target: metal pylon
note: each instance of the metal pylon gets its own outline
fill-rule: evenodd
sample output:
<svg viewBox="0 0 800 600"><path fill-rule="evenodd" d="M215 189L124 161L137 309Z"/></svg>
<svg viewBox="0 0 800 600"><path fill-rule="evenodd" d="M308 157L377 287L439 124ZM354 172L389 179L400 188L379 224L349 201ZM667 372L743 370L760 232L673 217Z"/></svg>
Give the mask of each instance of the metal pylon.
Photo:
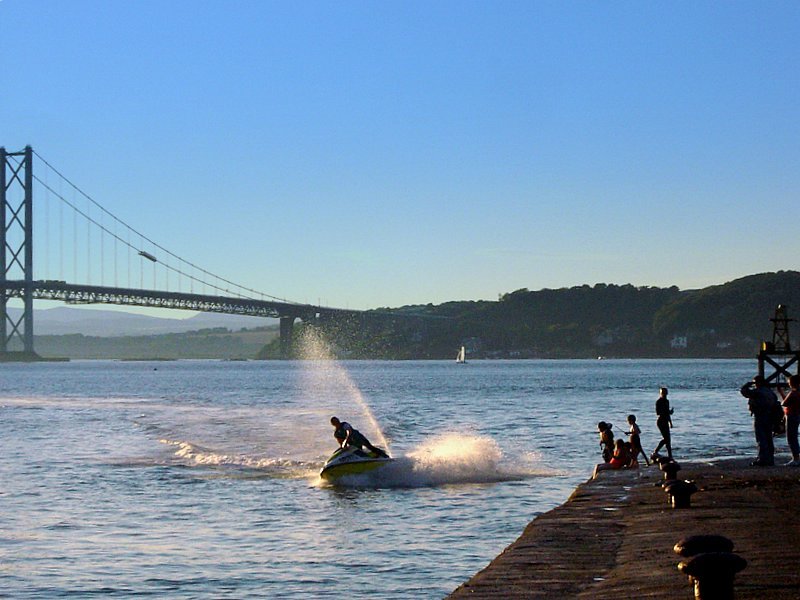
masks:
<svg viewBox="0 0 800 600"><path fill-rule="evenodd" d="M788 318L786 305L778 305L775 312L775 317L771 319L773 326L773 337L772 342L762 342L761 349L758 356L759 368L759 373L770 386L784 385L791 375L800 373L800 351L791 349L788 323L795 320Z"/></svg>
<svg viewBox="0 0 800 600"><path fill-rule="evenodd" d="M0 353L5 355L9 354L9 344L15 339L21 339L24 356L34 357L33 340L33 191L32 148L28 145L22 152L7 152L5 148L0 148L0 160L2 164L0 171L0 203L3 207L0 211L0 244L2 248L0 255L0 274L3 283L0 287L0 317L2 321L0 328ZM20 281L24 281L22 296L24 307L22 315L19 319L12 318L7 308L8 294L4 281Z"/></svg>
<svg viewBox="0 0 800 600"><path fill-rule="evenodd" d="M783 305L778 305L776 309L775 316L771 321L773 322L773 346L776 351L791 351L788 323L794 319L788 319L786 307Z"/></svg>

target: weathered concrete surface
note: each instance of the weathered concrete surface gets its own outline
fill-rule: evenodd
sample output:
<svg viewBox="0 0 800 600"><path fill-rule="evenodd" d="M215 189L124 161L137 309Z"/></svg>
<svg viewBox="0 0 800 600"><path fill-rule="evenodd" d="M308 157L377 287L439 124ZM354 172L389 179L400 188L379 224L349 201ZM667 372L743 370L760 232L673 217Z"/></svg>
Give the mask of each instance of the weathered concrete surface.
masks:
<svg viewBox="0 0 800 600"><path fill-rule="evenodd" d="M598 479L581 485L565 504L536 518L518 539L484 569L450 595L451 599L474 598L500 599L527 598L650 598L669 599L694 597L688 578L676 569L682 559L671 550L679 539L694 534L721 534L734 541L734 551L748 561L748 567L736 576L735 592L737 600L800 599L800 468L779 467L767 468L749 467L749 460L740 459L717 464L683 464L678 478L694 480L700 490L692 496L690 509L671 509L668 495L661 489L662 474L652 467L634 471L605 471Z"/></svg>

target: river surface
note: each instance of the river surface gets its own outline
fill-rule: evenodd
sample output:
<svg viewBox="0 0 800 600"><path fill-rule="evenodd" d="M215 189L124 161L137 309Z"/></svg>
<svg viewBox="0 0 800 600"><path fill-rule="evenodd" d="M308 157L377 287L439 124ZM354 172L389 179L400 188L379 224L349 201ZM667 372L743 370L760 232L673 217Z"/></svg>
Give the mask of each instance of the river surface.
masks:
<svg viewBox="0 0 800 600"><path fill-rule="evenodd" d="M653 409L659 386L669 386L674 415L673 443L676 459L709 459L753 454L750 418L737 388L755 373L757 361L659 361L599 360L591 361L473 361L461 366L451 361L146 362L76 361L68 363L0 364L0 597L21 598L102 597L226 598L442 598L498 555L535 516L564 502L600 458L596 422L611 421L618 436L626 430L625 415L636 413L648 453L658 440ZM329 419L333 414L345 419L398 459L389 472L335 488L320 482L317 472L335 446Z"/></svg>

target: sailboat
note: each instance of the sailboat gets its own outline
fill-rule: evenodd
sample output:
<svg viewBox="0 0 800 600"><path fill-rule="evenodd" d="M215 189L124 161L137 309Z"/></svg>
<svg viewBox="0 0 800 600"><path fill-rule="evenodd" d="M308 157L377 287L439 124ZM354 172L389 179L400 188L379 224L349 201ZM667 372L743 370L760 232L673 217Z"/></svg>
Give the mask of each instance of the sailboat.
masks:
<svg viewBox="0 0 800 600"><path fill-rule="evenodd" d="M461 364L465 364L466 362L466 358L465 347L461 346L456 358L456 363Z"/></svg>

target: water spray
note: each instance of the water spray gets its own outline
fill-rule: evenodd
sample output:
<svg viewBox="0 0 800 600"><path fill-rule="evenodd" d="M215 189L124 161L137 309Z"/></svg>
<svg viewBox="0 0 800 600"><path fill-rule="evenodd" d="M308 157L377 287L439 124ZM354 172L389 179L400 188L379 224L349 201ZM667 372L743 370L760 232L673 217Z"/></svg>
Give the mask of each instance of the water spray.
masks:
<svg viewBox="0 0 800 600"><path fill-rule="evenodd" d="M310 327L305 329L299 341L299 346L302 358L313 362L317 375L322 374L333 379L335 384L346 391L348 397L358 405L373 431L377 433L377 443L389 452L389 444L373 412L347 371L340 363L336 361L330 345L318 329Z"/></svg>

